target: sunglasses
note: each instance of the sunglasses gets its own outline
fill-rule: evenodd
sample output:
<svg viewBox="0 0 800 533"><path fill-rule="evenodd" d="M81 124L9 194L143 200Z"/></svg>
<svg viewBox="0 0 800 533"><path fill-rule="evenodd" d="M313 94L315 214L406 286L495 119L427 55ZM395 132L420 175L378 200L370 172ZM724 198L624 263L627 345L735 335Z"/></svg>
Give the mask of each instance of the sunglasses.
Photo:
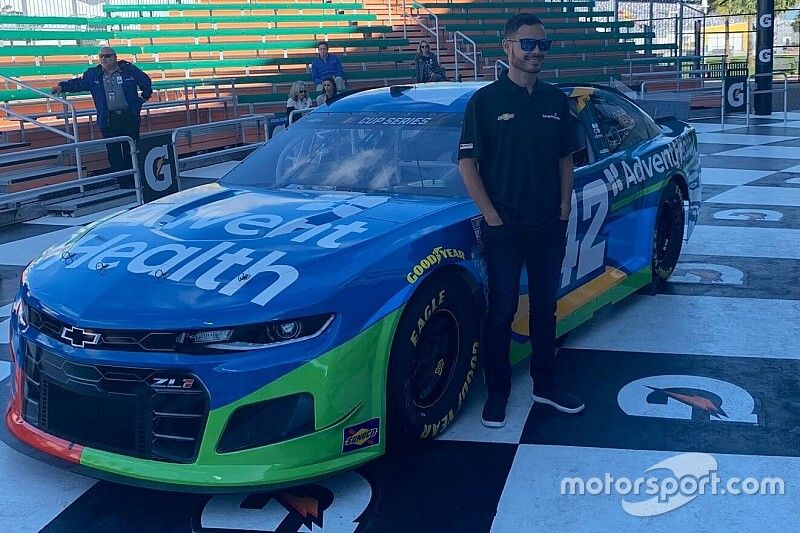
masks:
<svg viewBox="0 0 800 533"><path fill-rule="evenodd" d="M115 54L99 54L99 57L104 59L105 58L111 58L115 57Z"/></svg>
<svg viewBox="0 0 800 533"><path fill-rule="evenodd" d="M299 90L299 94L300 93L302 94L307 92L307 90L303 89L304 90Z"/></svg>
<svg viewBox="0 0 800 533"><path fill-rule="evenodd" d="M422 45L421 48L424 49L430 49L430 45Z"/></svg>
<svg viewBox="0 0 800 533"><path fill-rule="evenodd" d="M524 38L522 39L505 39L511 42L519 42L522 50L528 52L532 51L538 46L539 50L543 52L549 51L554 40L550 39L542 39Z"/></svg>

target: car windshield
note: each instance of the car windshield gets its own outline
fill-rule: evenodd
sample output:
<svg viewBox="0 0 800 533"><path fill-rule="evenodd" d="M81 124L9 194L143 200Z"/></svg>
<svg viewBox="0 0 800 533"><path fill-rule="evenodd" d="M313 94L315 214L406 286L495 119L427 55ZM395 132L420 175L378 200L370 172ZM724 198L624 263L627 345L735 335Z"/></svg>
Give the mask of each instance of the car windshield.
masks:
<svg viewBox="0 0 800 533"><path fill-rule="evenodd" d="M231 186L252 186L279 188L416 194L454 197L467 195L458 170L457 149L463 115L454 113L343 113L315 112L307 115L273 138L243 161L222 179L223 184Z"/></svg>

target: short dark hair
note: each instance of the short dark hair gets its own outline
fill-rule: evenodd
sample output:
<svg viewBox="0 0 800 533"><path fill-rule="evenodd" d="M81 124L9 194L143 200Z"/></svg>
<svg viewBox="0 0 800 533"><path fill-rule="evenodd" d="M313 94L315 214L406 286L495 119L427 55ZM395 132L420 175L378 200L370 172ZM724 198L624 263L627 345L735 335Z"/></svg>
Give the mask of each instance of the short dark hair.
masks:
<svg viewBox="0 0 800 533"><path fill-rule="evenodd" d="M323 45L324 45L329 48L329 43L326 41L320 41L317 46L317 48L318 48Z"/></svg>
<svg viewBox="0 0 800 533"><path fill-rule="evenodd" d="M504 38L512 37L516 34L520 27L525 26L541 25L543 28L544 25L540 18L531 13L518 13L509 18L505 24L504 31Z"/></svg>

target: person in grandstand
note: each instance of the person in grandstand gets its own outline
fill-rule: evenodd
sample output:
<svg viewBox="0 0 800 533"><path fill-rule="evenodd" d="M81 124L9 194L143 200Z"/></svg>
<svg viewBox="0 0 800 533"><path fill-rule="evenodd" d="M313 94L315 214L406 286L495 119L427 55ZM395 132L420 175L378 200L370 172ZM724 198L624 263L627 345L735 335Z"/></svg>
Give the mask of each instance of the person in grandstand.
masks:
<svg viewBox="0 0 800 533"><path fill-rule="evenodd" d="M321 87L323 92L317 97L316 102L319 107L324 104L336 96L338 92L336 84L334 78L330 77L323 80Z"/></svg>
<svg viewBox="0 0 800 533"><path fill-rule="evenodd" d="M420 42L415 60L416 66L416 80L421 83L442 81L446 79L445 72L443 68L439 64L437 56L431 52L431 46L426 40Z"/></svg>
<svg viewBox="0 0 800 533"><path fill-rule="evenodd" d="M292 111L310 109L313 105L313 100L308 95L306 83L302 81L295 81L290 88L289 96L287 100L286 107L287 116L291 115Z"/></svg>
<svg viewBox="0 0 800 533"><path fill-rule="evenodd" d="M323 82L328 77L334 79L338 92L342 92L346 90L346 80L342 64L337 55L329 54L329 47L327 42L320 42L318 45L318 56L312 63L312 79L316 86L316 91L321 91Z"/></svg>
<svg viewBox="0 0 800 533"><path fill-rule="evenodd" d="M117 54L112 47L102 47L98 53L100 64L85 71L81 77L60 82L51 89L52 94L87 91L91 93L97 112L97 122L104 138L120 136L128 136L138 141L140 134L140 113L142 106L152 95L152 86L150 77L128 61L117 60ZM129 143L112 143L107 145L108 160L112 171L120 171L132 168ZM131 175L123 185L131 186L134 180Z"/></svg>
<svg viewBox="0 0 800 533"><path fill-rule="evenodd" d="M521 13L511 17L505 25L502 46L508 57L509 71L494 82L476 91L467 103L459 145L459 165L465 186L482 214L481 233L487 266L488 305L484 336L483 353L488 396L482 413L482 423L488 427L501 427L505 424L506 408L511 388L511 373L509 353L513 321L518 305L521 268L526 265L529 290L529 333L532 340L531 374L533 381L533 400L568 413L581 412L585 404L561 386L555 372L556 346L556 312L561 268L565 254L568 222L570 216L573 179L572 152L578 149L567 96L558 88L537 79L551 44L541 20L533 14Z"/></svg>

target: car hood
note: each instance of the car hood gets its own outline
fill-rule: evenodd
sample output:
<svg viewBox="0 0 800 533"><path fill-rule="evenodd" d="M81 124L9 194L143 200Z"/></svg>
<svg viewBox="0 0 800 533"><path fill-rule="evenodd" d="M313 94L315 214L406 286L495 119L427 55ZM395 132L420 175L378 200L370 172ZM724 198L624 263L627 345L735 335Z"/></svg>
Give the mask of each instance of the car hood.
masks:
<svg viewBox="0 0 800 533"><path fill-rule="evenodd" d="M248 323L302 312L304 308L313 309L315 299L353 277L359 270L348 258L360 248L397 242L398 234L407 235L418 227L413 223L460 201L451 199L294 190L278 190L230 188L214 184L189 190L102 220L81 230L67 242L49 249L27 269L27 285L31 302L67 320L89 327L143 328L202 327Z"/></svg>

